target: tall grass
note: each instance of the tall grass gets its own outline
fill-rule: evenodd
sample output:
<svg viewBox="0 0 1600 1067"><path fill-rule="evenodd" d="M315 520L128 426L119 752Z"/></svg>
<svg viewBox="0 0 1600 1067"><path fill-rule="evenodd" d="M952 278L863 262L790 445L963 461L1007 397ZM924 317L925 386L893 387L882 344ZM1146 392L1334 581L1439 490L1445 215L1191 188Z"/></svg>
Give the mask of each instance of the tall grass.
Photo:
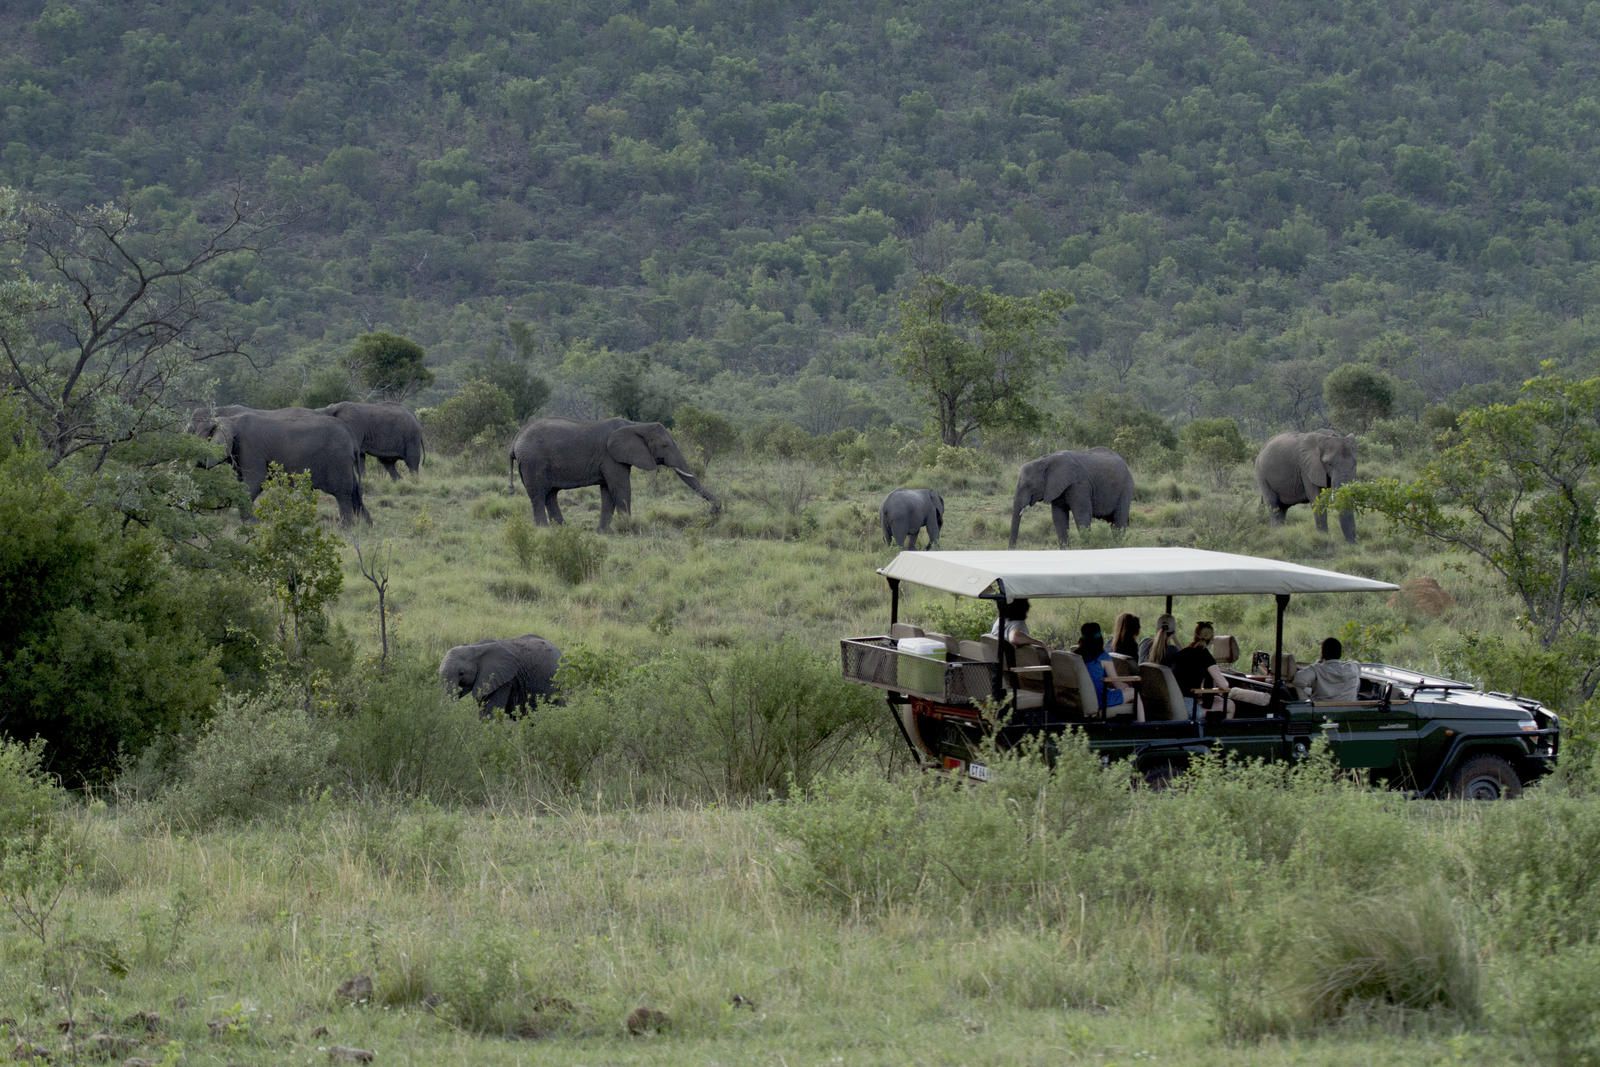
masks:
<svg viewBox="0 0 1600 1067"><path fill-rule="evenodd" d="M1596 799L1585 781L1490 809L1415 802L1350 786L1322 759L1294 768L1204 764L1163 794L1135 788L1068 738L1054 760L993 753L996 781L977 789L910 772L878 695L838 679L837 639L884 630L888 593L874 571L893 555L875 528L878 499L898 483L945 490L944 548L1000 547L1007 539L1013 458L912 447L865 469L854 452L837 463L721 456L706 484L728 505L718 517L670 476L635 476L634 514L602 538L594 490L566 492L564 530L533 531L525 497L506 494L503 467L440 456L420 480L370 486L381 535L392 543L393 656L386 674L363 656L305 712L302 692L235 704L134 803L78 808L69 817L84 844L65 901L79 933L52 948L96 999L86 1021L137 1042L143 1059L198 1063L317 1060L331 1043L378 1048L382 1062L825 1062L849 1049L851 1062L1251 1061L1428 1062L1519 1054L1593 1062L1592 1033ZM1298 656L1353 622L1398 662L1433 670L1461 631L1503 631L1512 610L1491 582L1368 524L1357 547L1315 534L1304 508L1273 529L1244 492L1135 470L1149 485L1122 537L1098 525L1074 545L1212 543L1387 577L1435 577L1452 598L1440 614L1405 612L1403 629L1373 630L1396 610L1383 595L1296 599L1285 636ZM447 646L533 631L571 653L567 700L517 721L480 722L472 705L441 694L433 671ZM5 1034L73 1058L28 941L13 924L0 929L0 1010L14 1021ZM1271 605L1215 597L1177 605L1180 622L1225 618L1246 651L1270 641ZM1035 632L1073 634L1084 619L1156 613L1153 601L1036 604ZM362 651L376 651L375 607L352 558L336 618ZM605 551L574 583L537 554L548 533ZM946 597L909 593L902 608L963 627ZM623 1020L641 1006L666 1013L654 1036L630 1036ZM341 1001L340 984L361 973L374 979L370 1004ZM1024 544L1054 544L1046 510L1025 518Z"/></svg>

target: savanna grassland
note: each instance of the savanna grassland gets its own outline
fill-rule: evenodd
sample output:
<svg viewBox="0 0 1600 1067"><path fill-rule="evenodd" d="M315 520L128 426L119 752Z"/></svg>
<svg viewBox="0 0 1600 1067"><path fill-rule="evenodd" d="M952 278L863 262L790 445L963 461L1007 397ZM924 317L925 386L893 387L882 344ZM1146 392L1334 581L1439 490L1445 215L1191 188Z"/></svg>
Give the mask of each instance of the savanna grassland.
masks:
<svg viewBox="0 0 1600 1067"><path fill-rule="evenodd" d="M532 530L524 494L508 495L499 456L434 458L417 480L368 479L373 526L356 530L366 555L387 548L392 649L380 678L375 597L347 546L333 641L348 643L345 672L227 700L183 752L133 765L96 800L69 804L28 872L9 871L0 994L8 1041L70 1059L187 1063L319 1063L375 1051L377 1063L1421 1063L1592 1059L1600 907L1591 873L1600 824L1579 774L1495 807L1411 801L1349 785L1317 762L1297 770L1203 767L1172 792L1133 791L1084 752L1069 751L1053 774L1031 759L1006 760L991 789L961 789L912 773L875 695L838 680L837 638L882 630L887 604L875 504L895 484L938 484L948 500L944 548L1003 545L1015 457L904 444L885 438L864 462L739 454L714 461L703 480L726 504L716 518L671 477L635 475L635 513L597 537L595 492L569 492L564 531ZM1303 508L1279 531L1266 526L1242 466L1221 471L1143 469L1127 544L1176 543L1270 554L1398 580L1435 577L1451 599L1302 598L1290 612L1289 647L1305 653L1326 632L1347 634L1359 653L1423 668L1454 668L1461 634L1505 627L1509 604L1483 577L1367 521L1358 547L1316 535ZM479 722L471 705L442 698L432 671L450 644L526 632L551 637L573 660L568 703L517 722ZM1177 607L1181 622L1211 617L1252 649L1270 634L1270 607L1225 597ZM1035 630L1066 635L1084 618L1158 605L1041 603ZM6 812L55 802L7 749ZM1049 515L1039 506L1024 519L1024 546L1049 544ZM1368 471L1402 469L1388 445L1364 452ZM907 615L959 610L949 598L917 597ZM1114 544L1099 526L1076 544Z"/></svg>

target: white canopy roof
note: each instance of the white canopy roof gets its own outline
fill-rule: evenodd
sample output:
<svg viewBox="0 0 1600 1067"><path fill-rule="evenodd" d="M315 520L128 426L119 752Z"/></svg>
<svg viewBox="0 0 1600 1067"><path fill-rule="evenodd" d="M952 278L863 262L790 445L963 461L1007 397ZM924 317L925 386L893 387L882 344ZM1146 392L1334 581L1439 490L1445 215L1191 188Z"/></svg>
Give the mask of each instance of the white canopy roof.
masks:
<svg viewBox="0 0 1600 1067"><path fill-rule="evenodd" d="M1384 591L1398 588L1390 583L1270 559L1187 548L1141 547L1093 550L1017 551L904 551L878 572L884 576L962 596L994 595L1002 587L1007 600L1042 597L1112 597Z"/></svg>

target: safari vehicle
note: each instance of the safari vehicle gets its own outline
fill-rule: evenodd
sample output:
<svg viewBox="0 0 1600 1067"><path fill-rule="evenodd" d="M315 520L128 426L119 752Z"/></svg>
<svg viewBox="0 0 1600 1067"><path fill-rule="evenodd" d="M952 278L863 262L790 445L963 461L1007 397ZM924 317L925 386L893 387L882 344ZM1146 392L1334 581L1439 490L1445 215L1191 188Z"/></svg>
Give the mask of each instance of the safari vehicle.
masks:
<svg viewBox="0 0 1600 1067"><path fill-rule="evenodd" d="M1417 796L1511 797L1553 766L1559 742L1558 717L1536 702L1382 664L1362 662L1359 699L1345 703L1312 702L1292 686L1296 664L1282 649L1284 616L1294 595L1394 590L1391 583L1262 558L1182 548L1124 548L1103 550L902 552L882 570L890 591L890 632L841 641L844 677L883 690L900 731L919 764L985 781L991 769L978 759L979 741L994 733L1003 748L1027 736L1078 729L1105 761L1126 760L1148 781L1157 782L1180 772L1198 753L1225 752L1266 759L1304 759L1317 737L1326 737L1340 766L1364 772L1372 782L1409 790ZM1166 667L1123 663L1119 674L1136 679L1137 701L1107 712L1099 707L1082 660L1070 653L1014 647L991 638L962 642L900 622L901 586L907 584L996 604L1020 599L1164 597L1168 614L1176 596L1273 595L1277 606L1273 651L1255 653L1249 674L1233 669L1238 643L1226 635L1214 638L1211 649L1230 685L1262 693L1260 705L1238 704L1232 716L1191 707Z"/></svg>

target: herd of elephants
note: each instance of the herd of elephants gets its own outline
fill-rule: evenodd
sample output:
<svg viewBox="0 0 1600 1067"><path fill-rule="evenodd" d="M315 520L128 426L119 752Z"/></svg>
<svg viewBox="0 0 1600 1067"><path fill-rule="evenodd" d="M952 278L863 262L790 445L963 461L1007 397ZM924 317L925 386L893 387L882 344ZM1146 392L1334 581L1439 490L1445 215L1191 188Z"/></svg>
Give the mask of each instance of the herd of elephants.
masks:
<svg viewBox="0 0 1600 1067"><path fill-rule="evenodd" d="M399 403L340 402L320 408L257 409L234 405L195 410L190 430L223 446L223 456L247 487L252 501L260 494L271 464L310 475L312 486L336 499L342 525L369 518L360 490L367 456L377 459L395 480L402 461L415 475L425 456L422 424L415 414ZM555 417L533 419L522 428L509 447L511 492L519 475L538 525L564 522L556 495L563 490L598 485L601 497L599 530L607 531L614 510L631 511L630 471L669 468L717 511L721 504L696 478L667 427L619 418L591 421ZM1021 465L1013 500L1009 547L1015 549L1022 512L1033 504L1048 500L1058 541L1066 547L1072 522L1082 531L1096 518L1123 530L1128 523L1135 485L1127 463L1115 451L1101 447L1054 452ZM540 636L525 635L452 647L441 664L440 676L459 695L473 694L485 715L526 710L539 700L554 698L559 649ZM1256 483L1273 522L1281 524L1289 507L1314 502L1322 489L1339 487L1356 477L1355 436L1321 430L1281 433L1265 443L1254 461ZM880 515L885 541L912 550L925 531L930 547L937 546L944 515L944 497L933 489L895 489L882 500ZM1348 511L1339 513L1340 528L1346 541L1355 542L1354 517ZM1326 532L1326 515L1317 513L1316 526Z"/></svg>

